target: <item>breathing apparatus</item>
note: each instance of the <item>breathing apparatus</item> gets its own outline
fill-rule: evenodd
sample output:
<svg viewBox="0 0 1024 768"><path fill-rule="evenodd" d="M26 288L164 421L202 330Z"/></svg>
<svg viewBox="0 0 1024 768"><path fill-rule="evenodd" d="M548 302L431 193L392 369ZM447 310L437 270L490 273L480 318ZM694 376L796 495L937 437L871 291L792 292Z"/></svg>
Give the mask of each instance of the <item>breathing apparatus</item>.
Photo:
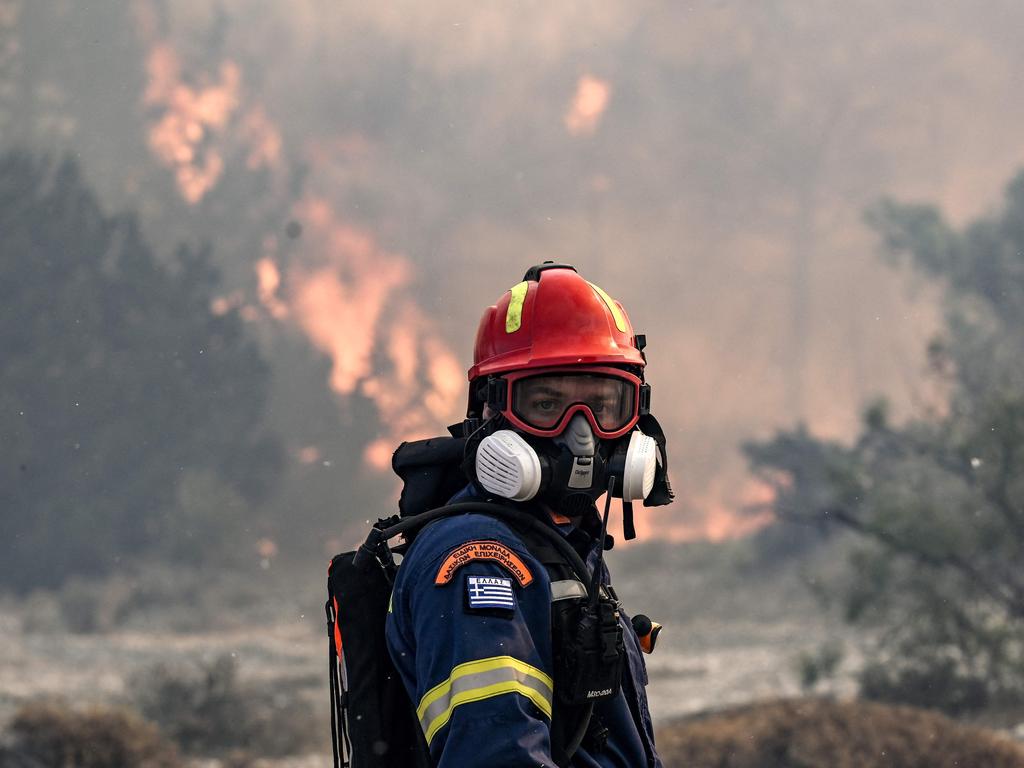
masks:
<svg viewBox="0 0 1024 768"><path fill-rule="evenodd" d="M488 494L519 502L542 500L556 512L573 518L594 509L596 500L605 492L611 478L615 478L613 496L623 500L626 539L633 538L632 502L643 501L646 506L668 503L672 497L665 464L664 450L658 439L636 428L623 437L613 441L595 440L584 418L578 415L570 421L566 435L544 440L509 428L500 415L482 424L467 440L464 470ZM648 423L657 426L652 417Z"/></svg>

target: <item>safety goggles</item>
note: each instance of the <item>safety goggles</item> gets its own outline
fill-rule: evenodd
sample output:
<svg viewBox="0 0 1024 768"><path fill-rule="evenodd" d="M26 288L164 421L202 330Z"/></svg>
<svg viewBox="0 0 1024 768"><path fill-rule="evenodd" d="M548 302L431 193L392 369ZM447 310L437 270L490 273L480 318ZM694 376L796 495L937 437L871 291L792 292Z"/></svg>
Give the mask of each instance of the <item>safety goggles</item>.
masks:
<svg viewBox="0 0 1024 768"><path fill-rule="evenodd" d="M617 438L630 430L649 406L649 387L638 377L621 369L606 367L576 367L509 373L490 381L488 391L488 400L494 408L501 411L507 420L524 431L539 436L553 436L562 432L571 418L580 412L588 419L596 436L607 439Z"/></svg>

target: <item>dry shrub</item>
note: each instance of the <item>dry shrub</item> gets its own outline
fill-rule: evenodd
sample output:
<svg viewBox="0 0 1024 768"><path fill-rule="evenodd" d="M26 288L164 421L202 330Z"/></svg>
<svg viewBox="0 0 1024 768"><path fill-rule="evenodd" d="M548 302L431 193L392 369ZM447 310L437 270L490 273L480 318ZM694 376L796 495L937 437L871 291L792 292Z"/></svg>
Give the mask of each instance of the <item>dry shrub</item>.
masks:
<svg viewBox="0 0 1024 768"><path fill-rule="evenodd" d="M864 702L841 703L822 699L805 699L761 704L674 723L659 729L658 744L666 767L709 768L912 768L1024 768L1024 749L993 732L961 725L935 712Z"/></svg>
<svg viewBox="0 0 1024 768"><path fill-rule="evenodd" d="M57 594L64 626L72 633L82 634L105 633L115 628L120 622L124 606L132 593L132 587L125 578L118 574L105 579L97 580L87 580L79 578L72 578L63 585Z"/></svg>
<svg viewBox="0 0 1024 768"><path fill-rule="evenodd" d="M980 677L953 659L933 659L922 653L916 658L904 658L894 662L869 664L859 673L860 695L864 699L886 703L908 705L940 710L953 716L979 712L996 704L992 690L997 682L988 676ZM1021 691L1001 690L1001 703L1012 705L1021 703Z"/></svg>
<svg viewBox="0 0 1024 768"><path fill-rule="evenodd" d="M5 735L6 746L0 749L0 764L7 768L180 768L181 764L175 747L163 738L156 726L127 710L103 708L76 710L60 702L26 704L14 716Z"/></svg>
<svg viewBox="0 0 1024 768"><path fill-rule="evenodd" d="M211 566L203 568L189 568L158 561L149 561L142 565L128 566L116 573L95 579L72 578L55 590L35 590L10 608L19 615L21 630L26 633L70 632L77 634L100 634L120 630L192 632L224 628L236 628L278 621L282 615L294 616L296 597L295 579L279 570L265 570L254 564L247 568ZM312 606L317 603L303 595L299 599Z"/></svg>
<svg viewBox="0 0 1024 768"><path fill-rule="evenodd" d="M323 723L301 692L283 681L258 685L240 680L236 660L226 655L207 662L157 665L135 676L131 685L139 711L152 720L188 754L230 756L235 760L242 760L246 755L279 756L301 754L320 746L323 738Z"/></svg>
<svg viewBox="0 0 1024 768"><path fill-rule="evenodd" d="M19 616L21 620L21 632L26 633L60 633L66 629L62 614L61 605L55 593L48 590L35 590L26 597L18 608L12 608L12 612Z"/></svg>

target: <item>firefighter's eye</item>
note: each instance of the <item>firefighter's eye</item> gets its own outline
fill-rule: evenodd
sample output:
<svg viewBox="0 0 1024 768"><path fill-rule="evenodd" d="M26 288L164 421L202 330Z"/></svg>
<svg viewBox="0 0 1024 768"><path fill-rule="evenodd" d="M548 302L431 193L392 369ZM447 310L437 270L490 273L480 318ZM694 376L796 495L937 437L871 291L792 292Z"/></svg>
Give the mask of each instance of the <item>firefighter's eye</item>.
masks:
<svg viewBox="0 0 1024 768"><path fill-rule="evenodd" d="M548 398L549 399L533 400L532 407L536 410L547 413L553 412L558 407L558 403L556 400Z"/></svg>

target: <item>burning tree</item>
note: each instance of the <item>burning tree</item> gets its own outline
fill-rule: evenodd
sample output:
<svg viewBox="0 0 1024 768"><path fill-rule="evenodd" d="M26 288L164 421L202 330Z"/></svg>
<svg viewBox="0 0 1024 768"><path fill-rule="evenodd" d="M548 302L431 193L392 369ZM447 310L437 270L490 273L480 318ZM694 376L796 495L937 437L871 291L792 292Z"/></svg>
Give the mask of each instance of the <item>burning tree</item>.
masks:
<svg viewBox="0 0 1024 768"><path fill-rule="evenodd" d="M181 250L173 266L159 263L143 240L133 216L106 216L72 162L54 166L17 153L0 156L0 351L0 434L4 435L0 482L0 538L4 543L0 582L17 588L53 584L73 574L99 574L116 566L124 552L143 556L156 550L183 552L201 547L208 530L188 527L211 524L225 536L231 531L216 520L245 510L209 509L208 521L182 515L179 497L183 481L197 473L212 477L239 500L257 500L274 482L281 462L276 442L261 426L270 370L252 343L245 338L237 310L212 310L218 279L206 253Z"/></svg>
<svg viewBox="0 0 1024 768"><path fill-rule="evenodd" d="M1024 177L1022 173L1008 186L1004 210L956 232L934 208L884 202L868 218L882 235L891 260L904 261L945 288L946 331L928 347L931 373L948 391L948 402L901 426L891 424L883 402L868 410L861 435L852 447L823 443L801 430L778 435L769 442L745 447L752 466L776 487L775 512L785 521L851 530L861 538L845 593L847 618L881 628L878 662L867 666L862 679L864 695L964 711L1024 696L1024 474L1024 243Z"/></svg>

